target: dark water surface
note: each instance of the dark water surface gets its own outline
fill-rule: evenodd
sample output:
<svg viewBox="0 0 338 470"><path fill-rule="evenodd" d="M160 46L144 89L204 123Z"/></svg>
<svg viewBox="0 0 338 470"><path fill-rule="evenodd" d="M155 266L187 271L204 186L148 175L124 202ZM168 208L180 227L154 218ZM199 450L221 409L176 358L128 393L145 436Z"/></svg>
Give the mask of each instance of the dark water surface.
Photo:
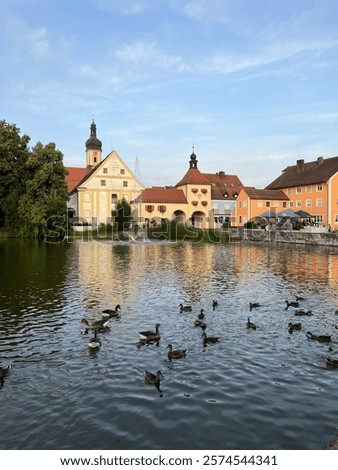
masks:
<svg viewBox="0 0 338 470"><path fill-rule="evenodd" d="M326 367L325 356L338 357L338 314L338 253L322 249L287 246L249 245L131 244L121 245L92 241L49 245L26 241L0 240L0 365L12 364L12 369L0 390L1 416L0 449L322 449L338 432L338 370ZM85 316L90 320L99 319L102 309L115 307L119 302L122 307L121 320L112 320L109 330L100 334L102 345L97 353L89 353L88 346L89 335L84 335L80 321ZM220 336L220 343L203 347L200 329L193 326L201 307L205 310L206 333ZM161 325L162 337L159 344L140 345L137 331L154 328L158 321ZM305 297L300 307L313 310L313 317L294 317L294 308L285 309L285 300L294 300L297 294ZM144 370L162 371L161 392L144 381ZM169 362L165 348L170 342L174 348L188 348L187 358ZM328 344L307 340L306 331L321 334L332 334L331 353ZM289 321L302 321L302 330L289 334L287 328ZM192 304L192 313L179 313L180 302ZM247 316L257 324L257 330L246 329ZM261 308L249 311L249 302L261 302ZM219 307L213 312L212 299L218 299Z"/></svg>

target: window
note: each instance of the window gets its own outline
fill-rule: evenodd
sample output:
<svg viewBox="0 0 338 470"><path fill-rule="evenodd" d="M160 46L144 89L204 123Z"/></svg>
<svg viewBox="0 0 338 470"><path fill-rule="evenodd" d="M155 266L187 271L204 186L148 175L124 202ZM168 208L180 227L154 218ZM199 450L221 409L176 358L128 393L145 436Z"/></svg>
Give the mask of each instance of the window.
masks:
<svg viewBox="0 0 338 470"><path fill-rule="evenodd" d="M287 195L291 195L292 193L292 188L288 188L287 191Z"/></svg>
<svg viewBox="0 0 338 470"><path fill-rule="evenodd" d="M338 214L336 214L335 217L335 223L338 223Z"/></svg>
<svg viewBox="0 0 338 470"><path fill-rule="evenodd" d="M266 207L270 207L270 201L266 201Z"/></svg>
<svg viewBox="0 0 338 470"><path fill-rule="evenodd" d="M317 198L316 201L316 206L318 207L322 207L323 205L323 199L321 198Z"/></svg>
<svg viewBox="0 0 338 470"><path fill-rule="evenodd" d="M243 201L243 208L246 208L247 206L247 201L245 201L247 200Z"/></svg>
<svg viewBox="0 0 338 470"><path fill-rule="evenodd" d="M103 173L106 174L108 173L108 169L107 168L103 168Z"/></svg>
<svg viewBox="0 0 338 470"><path fill-rule="evenodd" d="M106 186L106 180L101 180L101 186Z"/></svg>
<svg viewBox="0 0 338 470"><path fill-rule="evenodd" d="M311 199L307 199L306 202L306 207L312 207L312 200Z"/></svg>
<svg viewBox="0 0 338 470"><path fill-rule="evenodd" d="M118 197L117 194L113 193L112 195L111 193L111 203L113 204L117 204Z"/></svg>
<svg viewBox="0 0 338 470"><path fill-rule="evenodd" d="M283 204L283 208L287 208L287 203L285 202L283 202L282 206Z"/></svg>
<svg viewBox="0 0 338 470"><path fill-rule="evenodd" d="M239 208L242 208L242 201L239 201Z"/></svg>
<svg viewBox="0 0 338 470"><path fill-rule="evenodd" d="M147 212L152 212L154 210L154 206L152 205L147 205L146 204L145 209Z"/></svg>
<svg viewBox="0 0 338 470"><path fill-rule="evenodd" d="M316 215L314 218L314 223L322 223L323 221L322 215Z"/></svg>
<svg viewBox="0 0 338 470"><path fill-rule="evenodd" d="M273 207L278 208L279 206L279 202L278 201L274 201Z"/></svg>
<svg viewBox="0 0 338 470"><path fill-rule="evenodd" d="M123 187L128 187L128 181L123 181Z"/></svg>
<svg viewBox="0 0 338 470"><path fill-rule="evenodd" d="M312 191L312 186L306 186L306 191L307 193L311 193Z"/></svg>
<svg viewBox="0 0 338 470"><path fill-rule="evenodd" d="M302 203L301 205L301 200L297 200L296 203L296 207L301 207Z"/></svg>
<svg viewBox="0 0 338 470"><path fill-rule="evenodd" d="M294 203L295 202L291 201L289 203L289 208L293 208L294 207Z"/></svg>
<svg viewBox="0 0 338 470"><path fill-rule="evenodd" d="M317 192L320 192L324 189L323 188L322 184L318 184L317 187Z"/></svg>
<svg viewBox="0 0 338 470"><path fill-rule="evenodd" d="M158 207L158 211L162 213L166 212L166 206L164 205L159 205Z"/></svg>
<svg viewBox="0 0 338 470"><path fill-rule="evenodd" d="M120 174L123 175L125 174L125 169L120 169Z"/></svg>
<svg viewBox="0 0 338 470"><path fill-rule="evenodd" d="M302 188L301 187L297 187L296 190L296 194L301 194L302 192Z"/></svg>
<svg viewBox="0 0 338 470"><path fill-rule="evenodd" d="M260 208L264 207L263 206L263 201L258 201L257 203L257 207Z"/></svg>

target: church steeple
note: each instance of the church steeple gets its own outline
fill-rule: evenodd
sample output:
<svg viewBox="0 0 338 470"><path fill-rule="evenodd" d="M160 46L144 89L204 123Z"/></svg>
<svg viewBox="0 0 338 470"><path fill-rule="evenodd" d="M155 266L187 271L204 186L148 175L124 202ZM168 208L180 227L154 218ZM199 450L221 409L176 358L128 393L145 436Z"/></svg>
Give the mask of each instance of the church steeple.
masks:
<svg viewBox="0 0 338 470"><path fill-rule="evenodd" d="M194 152L194 145L193 147L193 151L191 155L190 156L190 160L189 165L190 163L190 168L196 168L197 170L197 158Z"/></svg>
<svg viewBox="0 0 338 470"><path fill-rule="evenodd" d="M90 136L85 143L86 147L86 159L87 167L94 167L101 162L102 150L102 142L97 138L96 133L96 125L93 118L93 121L90 127Z"/></svg>

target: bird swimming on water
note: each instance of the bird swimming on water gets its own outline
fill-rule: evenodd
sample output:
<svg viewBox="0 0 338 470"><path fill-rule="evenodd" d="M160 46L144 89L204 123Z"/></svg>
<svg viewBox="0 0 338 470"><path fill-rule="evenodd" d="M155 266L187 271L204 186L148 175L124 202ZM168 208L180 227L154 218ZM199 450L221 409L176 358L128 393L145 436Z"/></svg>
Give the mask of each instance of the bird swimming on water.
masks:
<svg viewBox="0 0 338 470"><path fill-rule="evenodd" d="M256 328L257 328L255 323L251 322L249 316L247 319L247 328L250 328L256 330Z"/></svg>
<svg viewBox="0 0 338 470"><path fill-rule="evenodd" d="M162 371L157 371L156 374L146 370L145 373L145 379L146 383L154 385L161 393L160 387L160 383L161 379L163 376L161 372Z"/></svg>
<svg viewBox="0 0 338 470"><path fill-rule="evenodd" d="M173 350L173 347L170 343L167 347L168 351L168 357L170 361L173 359L177 359L185 357L187 353L187 349L179 350Z"/></svg>
<svg viewBox="0 0 338 470"><path fill-rule="evenodd" d="M0 382L1 386L3 386L5 377L7 376L11 368L11 365L10 365L3 367L4 366L0 366Z"/></svg>
<svg viewBox="0 0 338 470"><path fill-rule="evenodd" d="M158 322L155 326L155 331L149 331L151 330L143 331L139 332L140 340L143 342L148 342L159 341L161 337L160 332L160 326L161 326Z"/></svg>
<svg viewBox="0 0 338 470"><path fill-rule="evenodd" d="M120 316L120 312L121 308L120 304L115 305L115 309L106 309L102 311L102 318L105 319L111 318L115 317L115 318Z"/></svg>
<svg viewBox="0 0 338 470"><path fill-rule="evenodd" d="M206 346L207 344L218 343L220 339L221 338L217 337L207 336L205 332L203 332L202 336L203 342L203 346Z"/></svg>
<svg viewBox="0 0 338 470"><path fill-rule="evenodd" d="M94 332L94 336L90 339L88 343L88 347L91 349L97 349L101 347L101 342L100 338L97 335L97 329L95 329Z"/></svg>
<svg viewBox="0 0 338 470"><path fill-rule="evenodd" d="M183 305L182 303L179 305L180 309L181 312L186 311L192 311L192 306L188 305Z"/></svg>
<svg viewBox="0 0 338 470"><path fill-rule="evenodd" d="M105 319L97 320L91 323L85 318L84 317L81 321L81 324L83 324L85 328L85 334L87 334L89 330L102 330L108 327L108 326L110 319L111 318Z"/></svg>

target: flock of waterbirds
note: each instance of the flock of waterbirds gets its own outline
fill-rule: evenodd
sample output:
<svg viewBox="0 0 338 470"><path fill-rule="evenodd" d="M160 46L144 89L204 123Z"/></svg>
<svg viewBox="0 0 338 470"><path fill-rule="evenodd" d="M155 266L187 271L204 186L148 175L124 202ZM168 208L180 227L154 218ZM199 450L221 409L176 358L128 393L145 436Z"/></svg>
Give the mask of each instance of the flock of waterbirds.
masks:
<svg viewBox="0 0 338 470"><path fill-rule="evenodd" d="M107 329L112 318L120 320L121 305L117 304L114 309L106 309L102 311L101 318L90 323L86 317L82 318L81 323L84 327L84 333L87 334L90 330L93 335L89 340L88 347L91 351L97 351L101 346L101 340L98 335L99 332ZM205 311L201 309L194 323L194 327L200 327L202 331L202 343L204 347L210 344L217 343L221 340L219 336L210 336L206 334ZM161 337L160 324L156 323L155 330L146 330L138 332L139 337L141 344L150 343L159 343ZM305 298L296 295L296 301L291 301L285 300L286 305L285 310L290 308L294 309L293 314L297 317L306 317L314 315L311 310L305 310L300 308L300 304ZM160 383L163 376L160 370L155 373L145 370L145 379L146 383L154 385L161 392L160 387ZM169 361L183 358L187 355L188 349L174 349L171 343L166 348ZM321 343L330 343L332 339L332 335L326 334L315 334L310 331L306 331L306 339L317 341ZM0 388L4 385L5 380L11 370L11 364L4 366L0 366ZM291 335L294 331L300 331L302 328L302 322L289 322L287 326L288 331ZM338 359L333 358L328 356L324 356L326 363L328 367L338 368ZM193 311L192 306L181 303L178 310L182 313ZM250 312L261 307L260 302L249 302L249 309ZM259 327L247 317L246 328L255 330ZM213 299L212 306L214 312L218 306L218 301ZM330 345L329 352L334 351ZM334 313L338 315L338 309ZM334 326L338 330L338 324Z"/></svg>

